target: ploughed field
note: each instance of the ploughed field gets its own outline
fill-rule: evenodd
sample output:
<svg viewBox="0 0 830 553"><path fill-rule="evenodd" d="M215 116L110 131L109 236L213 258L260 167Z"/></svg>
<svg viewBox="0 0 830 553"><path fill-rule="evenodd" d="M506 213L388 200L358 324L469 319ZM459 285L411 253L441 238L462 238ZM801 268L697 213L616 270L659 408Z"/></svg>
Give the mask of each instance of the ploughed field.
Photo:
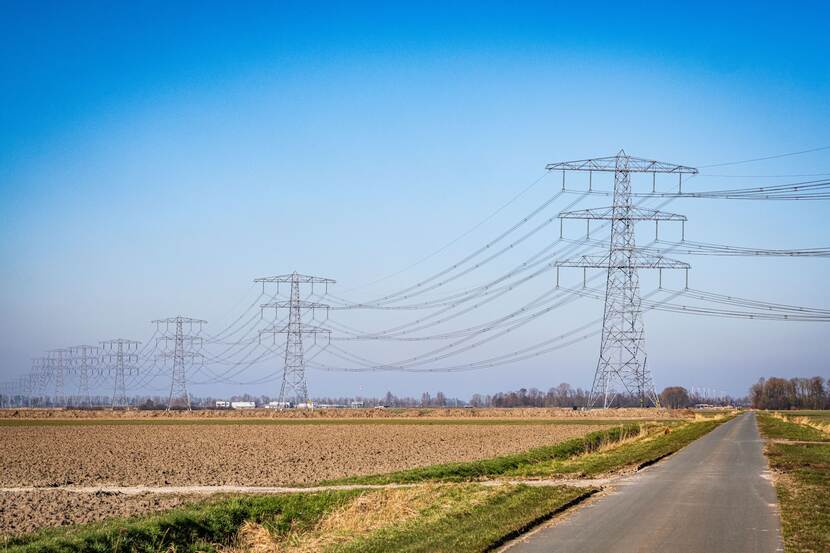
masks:
<svg viewBox="0 0 830 553"><path fill-rule="evenodd" d="M126 517L174 508L199 498L182 494L172 495L145 494L129 495L105 492L87 493L79 493L60 490L40 490L31 492L0 492L0 545L3 534L14 535L35 531L43 528L93 522L115 517Z"/></svg>
<svg viewBox="0 0 830 553"><path fill-rule="evenodd" d="M0 441L5 447L0 459L0 534L16 534L44 528L167 509L189 500L187 486L235 485L246 486L273 486L314 483L339 477L379 473L456 461L469 461L518 452L584 435L608 425L600 423L561 424L552 423L484 424L329 424L315 422L311 424L178 424L0 425ZM177 495L140 494L134 495L106 492L80 493L59 488L98 486L181 486Z"/></svg>
<svg viewBox="0 0 830 553"><path fill-rule="evenodd" d="M423 425L419 424L349 425L319 424L289 425L274 424L252 425L110 425L103 424L84 426L0 426L0 441L5 445L0 461L0 486L177 485L231 485L270 486L292 484L307 484L340 477L385 472L446 462L475 460L525 450L579 436L603 427L598 424L561 425L557 424Z"/></svg>

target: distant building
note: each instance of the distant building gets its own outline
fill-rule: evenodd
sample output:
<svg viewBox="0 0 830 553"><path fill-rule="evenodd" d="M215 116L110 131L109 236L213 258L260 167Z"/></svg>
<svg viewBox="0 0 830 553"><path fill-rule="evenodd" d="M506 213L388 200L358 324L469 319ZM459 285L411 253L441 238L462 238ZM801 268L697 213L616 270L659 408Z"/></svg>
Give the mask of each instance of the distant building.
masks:
<svg viewBox="0 0 830 553"><path fill-rule="evenodd" d="M216 408L223 409L230 408L232 404L228 401L216 401L215 404Z"/></svg>
<svg viewBox="0 0 830 553"><path fill-rule="evenodd" d="M287 402L271 401L265 407L269 409L281 409L292 408L293 406L291 402Z"/></svg>
<svg viewBox="0 0 830 553"><path fill-rule="evenodd" d="M252 409L256 407L255 402L247 401L239 401L235 402L231 402L230 406L234 409Z"/></svg>

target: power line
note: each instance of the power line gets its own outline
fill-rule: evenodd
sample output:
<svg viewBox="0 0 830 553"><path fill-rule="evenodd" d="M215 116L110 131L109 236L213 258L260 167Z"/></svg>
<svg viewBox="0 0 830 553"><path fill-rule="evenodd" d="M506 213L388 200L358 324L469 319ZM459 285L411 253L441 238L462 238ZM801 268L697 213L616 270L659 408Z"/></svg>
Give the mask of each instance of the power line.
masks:
<svg viewBox="0 0 830 553"><path fill-rule="evenodd" d="M770 155L762 157L746 159L741 160L724 162L699 166L699 168L707 168L728 166L770 160L816 152L821 151L830 150L830 146L823 146L816 148L808 149L794 152Z"/></svg>
<svg viewBox="0 0 830 553"><path fill-rule="evenodd" d="M502 205L482 220L466 231L431 253L425 256L395 272L384 276L363 285L344 290L345 293L364 288L384 281L395 276L399 275L433 257L441 253L479 228L488 222L541 182L548 175L547 171L529 185L512 197L509 201Z"/></svg>

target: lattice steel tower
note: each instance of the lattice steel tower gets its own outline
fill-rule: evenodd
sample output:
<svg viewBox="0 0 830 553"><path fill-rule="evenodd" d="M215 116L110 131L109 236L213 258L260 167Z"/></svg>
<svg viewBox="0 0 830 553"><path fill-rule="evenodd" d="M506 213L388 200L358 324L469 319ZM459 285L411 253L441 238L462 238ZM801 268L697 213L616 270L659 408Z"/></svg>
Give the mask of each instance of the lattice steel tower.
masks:
<svg viewBox="0 0 830 553"><path fill-rule="evenodd" d="M282 407L291 402L295 404L308 403L308 393L305 370L303 335L312 335L316 344L317 334L323 334L329 337L331 330L305 323L302 319L303 313L307 311L314 313L318 310L325 310L328 315L328 305L300 299L300 284L310 284L312 293L315 284L323 284L327 288L329 284L335 284L334 280L326 278L302 275L295 272L289 275L258 278L254 280L263 284L263 292L266 283L277 283L277 294L281 283L291 283L290 300L263 304L260 308L274 308L277 312L276 318L279 319L279 309L289 309L287 322L277 322L271 327L260 331L260 335L265 334L272 334L276 342L276 334L286 334L283 375L278 401Z"/></svg>
<svg viewBox="0 0 830 553"><path fill-rule="evenodd" d="M64 377L70 365L70 350L67 348L52 349L48 353L48 369L52 378L54 387L54 393L53 400L55 404L60 406L65 407L67 402L64 389Z"/></svg>
<svg viewBox="0 0 830 553"><path fill-rule="evenodd" d="M32 371L36 378L37 384L37 395L40 400L46 400L46 396L50 375L48 359L47 357L41 357L33 359Z"/></svg>
<svg viewBox="0 0 830 553"><path fill-rule="evenodd" d="M91 406L91 397L89 379L90 375L98 372L100 364L99 348L96 346L84 345L70 347L70 363L71 370L78 378L78 404L86 406Z"/></svg>
<svg viewBox="0 0 830 553"><path fill-rule="evenodd" d="M559 267L603 268L607 271L605 302L600 352L588 405L589 409L601 402L604 408L612 406L621 385L625 392L637 396L642 406L648 402L659 405L646 355L644 327L642 317L638 269L660 269L662 282L662 269L684 269L687 283L689 264L638 250L635 243L635 222L654 221L657 234L660 221L680 221L685 228L686 216L635 206L632 202L631 173L652 173L652 193L656 192L656 174L661 173L678 174L678 192L682 192L682 179L684 174L698 174L695 168L632 157L621 150L616 156L585 160L549 164L546 169L563 171L563 189L566 171L588 172L590 181L593 172L614 172L613 206L559 213L560 219L586 219L589 233L591 220L610 220L611 232L609 253L601 255L586 255L573 259L556 261L557 273Z"/></svg>
<svg viewBox="0 0 830 553"><path fill-rule="evenodd" d="M125 375L138 375L138 346L142 342L119 338L100 342L102 350L101 356L102 366L114 377L114 385L111 408L126 408L128 404L126 393Z"/></svg>
<svg viewBox="0 0 830 553"><path fill-rule="evenodd" d="M187 387L187 367L203 360L203 355L195 348L201 348L203 341L201 337L193 333L194 326L198 326L198 333L207 321L185 317L179 316L153 321L162 335L157 339L157 343L163 343L162 351L158 356L164 359L172 359L171 382L167 411L171 410L179 402L186 410L191 410L191 402ZM188 328L186 335L184 330L186 324Z"/></svg>

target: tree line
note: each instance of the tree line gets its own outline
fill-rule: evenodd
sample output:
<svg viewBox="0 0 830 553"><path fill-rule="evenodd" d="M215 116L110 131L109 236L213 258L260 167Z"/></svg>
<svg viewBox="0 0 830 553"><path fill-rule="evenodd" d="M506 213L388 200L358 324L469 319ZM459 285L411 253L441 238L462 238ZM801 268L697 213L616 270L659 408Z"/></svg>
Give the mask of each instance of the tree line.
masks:
<svg viewBox="0 0 830 553"><path fill-rule="evenodd" d="M439 391L434 394L425 391L418 397L405 396L400 397L388 392L380 397L353 396L341 397L318 397L313 399L315 404L347 406L357 403L365 407L381 406L395 408L440 407L495 407L500 408L523 407L544 407L577 408L586 406L590 395L588 390L573 387L567 383L562 383L545 391L533 387L490 394L474 394L467 400L448 396ZM659 395L661 405L670 408L685 408L700 404L720 406L733 405L748 405L760 409L830 409L830 381L818 376L810 378L762 378L752 386L748 398L701 396L679 386L666 387ZM268 404L274 398L264 395L241 394L223 398L191 397L193 408L213 408L217 399L236 401L252 401L261 406ZM167 404L167 397L161 396L147 397L129 397L129 405L142 409L165 409ZM630 394L620 394L615 398L614 406L625 407L640 407L640 397ZM102 397L92 405L108 405L109 398ZM30 406L49 407L49 402L39 403Z"/></svg>
<svg viewBox="0 0 830 553"><path fill-rule="evenodd" d="M750 388L749 398L752 407L759 409L785 410L792 409L830 409L830 382L819 376L809 378L795 378L787 379L776 377L762 378Z"/></svg>

